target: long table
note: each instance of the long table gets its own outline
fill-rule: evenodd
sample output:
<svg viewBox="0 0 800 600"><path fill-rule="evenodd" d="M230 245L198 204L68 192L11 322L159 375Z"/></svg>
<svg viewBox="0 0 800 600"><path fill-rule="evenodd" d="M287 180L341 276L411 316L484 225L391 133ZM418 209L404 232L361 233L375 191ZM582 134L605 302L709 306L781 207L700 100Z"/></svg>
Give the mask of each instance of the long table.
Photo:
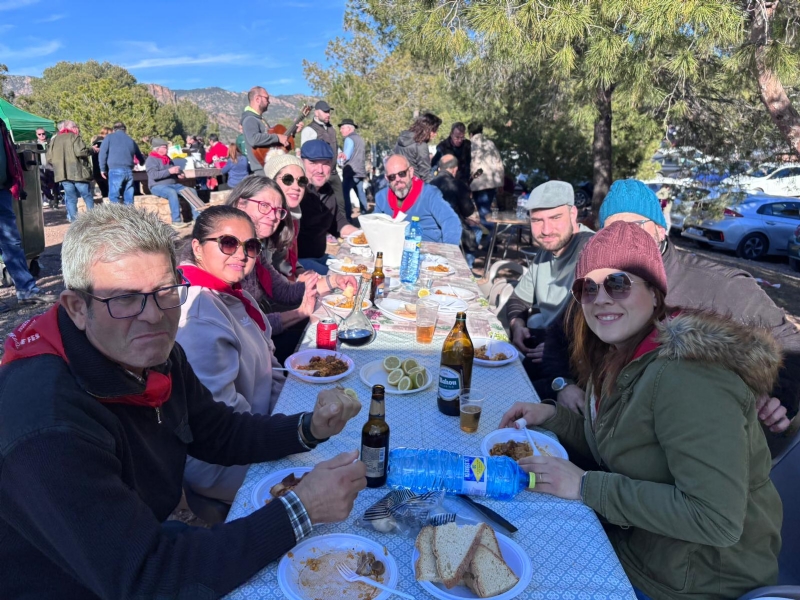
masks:
<svg viewBox="0 0 800 600"><path fill-rule="evenodd" d="M579 501L569 501L525 490L512 501L481 500L520 528L512 538L526 550L533 563L533 579L520 598L538 599L589 598L631 599L636 596L594 512ZM391 447L440 448L472 455L479 453L482 438L496 428L503 413L515 400L540 401L519 361L503 367L489 368L473 367L472 385L488 392L477 434L467 434L460 430L457 418L442 415L436 408L436 385L411 395L386 395L386 418L391 430ZM308 453L290 456L274 462L252 465L229 513L228 521L246 516L258 508L252 501L252 494L259 481L271 473L285 468L314 465L339 453L359 448L361 428L367 417L371 389L359 378L359 371L365 364L392 354L402 357L413 357L433 374L437 374L443 337L437 336L429 346L417 344L413 334L382 325L375 340L366 347L341 349L355 361L356 370L338 383L356 390L364 407L339 435ZM430 597L414 580L411 558L414 540L397 534L381 534L359 528L354 522L371 505L388 492L387 488L365 489L358 497L350 517L342 523L315 526L313 535L348 533L365 536L385 546L397 562L400 573L398 588L419 598ZM318 392L327 386L302 382L290 375L279 398L276 411L288 414L312 410ZM283 597L277 581L277 563L272 563L226 598L234 600ZM446 279L477 292L477 287L456 247L447 248L440 244L424 244L423 251L446 255L458 272ZM315 348L316 317L312 320L301 343L301 348ZM497 319L478 304L467 311L479 321Z"/></svg>

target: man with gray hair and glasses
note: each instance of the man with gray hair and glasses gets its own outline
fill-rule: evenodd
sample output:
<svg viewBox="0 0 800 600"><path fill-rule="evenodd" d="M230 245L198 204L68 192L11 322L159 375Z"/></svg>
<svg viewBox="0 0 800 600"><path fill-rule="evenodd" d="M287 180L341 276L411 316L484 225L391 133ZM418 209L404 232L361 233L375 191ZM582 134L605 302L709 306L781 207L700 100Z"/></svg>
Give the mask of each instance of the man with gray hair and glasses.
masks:
<svg viewBox="0 0 800 600"><path fill-rule="evenodd" d="M208 530L166 520L180 501L186 455L223 466L261 462L308 450L339 432L360 406L342 392L321 393L313 412L286 416L239 413L215 400L194 374L175 338L182 304L186 300L188 284L177 269L172 229L152 215L124 205L105 205L80 216L66 234L62 251L65 288L56 307L20 325L7 339L0 373L3 401L0 406L0 563L14 566L15 576L0 578L0 598L76 599L91 598L215 598L232 591L311 532L313 524L343 520L349 515L358 492L366 486L365 467L354 450L317 465L292 492L243 518Z"/></svg>

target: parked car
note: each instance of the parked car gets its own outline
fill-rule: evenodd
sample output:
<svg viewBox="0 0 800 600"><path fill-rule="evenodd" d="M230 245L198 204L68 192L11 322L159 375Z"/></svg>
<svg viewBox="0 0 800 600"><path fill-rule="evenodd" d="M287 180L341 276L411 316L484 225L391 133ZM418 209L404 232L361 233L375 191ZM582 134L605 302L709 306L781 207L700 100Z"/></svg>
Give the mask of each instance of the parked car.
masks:
<svg viewBox="0 0 800 600"><path fill-rule="evenodd" d="M800 272L800 224L798 226L790 237L788 243L787 252L789 260L789 263L793 270Z"/></svg>
<svg viewBox="0 0 800 600"><path fill-rule="evenodd" d="M794 198L776 196L728 193L715 200L698 203L684 222L682 236L713 247L736 252L739 257L754 260L770 255L781 255L787 253L789 238L793 235L800 224L800 201Z"/></svg>
<svg viewBox="0 0 800 600"><path fill-rule="evenodd" d="M746 192L762 193L777 196L785 196L795 197L800 196L800 164L782 164L765 176L760 177L754 176L741 176L726 178L721 182L725 185L735 185Z"/></svg>
<svg viewBox="0 0 800 600"><path fill-rule="evenodd" d="M687 178L676 179L660 176L643 182L663 201L667 200L667 204L664 208L664 214L668 225L669 233L680 234L683 228L684 220L691 211L696 201L701 200L709 195L710 190L699 186L694 180Z"/></svg>

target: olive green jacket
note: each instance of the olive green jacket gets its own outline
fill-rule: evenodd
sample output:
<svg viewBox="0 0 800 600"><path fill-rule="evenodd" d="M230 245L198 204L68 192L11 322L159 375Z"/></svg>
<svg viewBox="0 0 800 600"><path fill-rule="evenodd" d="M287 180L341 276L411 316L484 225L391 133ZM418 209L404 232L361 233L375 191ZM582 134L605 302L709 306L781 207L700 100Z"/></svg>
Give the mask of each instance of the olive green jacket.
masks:
<svg viewBox="0 0 800 600"><path fill-rule="evenodd" d="M658 326L657 348L632 361L620 373L614 393L601 399L593 427L590 420L559 406L555 416L542 425L557 434L570 454L595 459L599 470L588 472L583 481L582 500L609 523L609 537L632 583L653 599L729 599L777 581L782 503L769 477L771 458L755 409L755 398L771 391L781 360L779 347L768 332L749 328L709 313L684 312ZM590 415L592 391L588 389L584 414Z"/></svg>
<svg viewBox="0 0 800 600"><path fill-rule="evenodd" d="M46 154L47 161L53 165L55 182L68 181L88 182L92 180L92 170L90 158L92 152L85 144L81 137L73 133L60 133L52 138Z"/></svg>

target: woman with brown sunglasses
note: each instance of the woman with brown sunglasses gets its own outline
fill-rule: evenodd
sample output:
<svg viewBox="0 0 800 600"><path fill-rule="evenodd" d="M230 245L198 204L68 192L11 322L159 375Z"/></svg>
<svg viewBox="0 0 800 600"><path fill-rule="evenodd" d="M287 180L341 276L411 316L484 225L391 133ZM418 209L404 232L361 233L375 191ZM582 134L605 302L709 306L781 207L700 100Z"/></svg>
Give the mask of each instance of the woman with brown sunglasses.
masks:
<svg viewBox="0 0 800 600"><path fill-rule="evenodd" d="M667 278L658 248L638 224L616 222L601 230L587 243L578 261L570 311L573 343L572 360L582 386L587 390L583 415L552 404L517 403L503 416L501 427L512 426L518 418L557 433L572 461L545 456L533 456L520 460L520 466L537 477L534 490L584 502L608 523L606 530L639 599L736 598L756 588L777 582L782 514L781 501L769 478L771 456L756 415L755 398L771 390L781 362L780 348L767 330L752 328L711 313L666 308Z"/></svg>

